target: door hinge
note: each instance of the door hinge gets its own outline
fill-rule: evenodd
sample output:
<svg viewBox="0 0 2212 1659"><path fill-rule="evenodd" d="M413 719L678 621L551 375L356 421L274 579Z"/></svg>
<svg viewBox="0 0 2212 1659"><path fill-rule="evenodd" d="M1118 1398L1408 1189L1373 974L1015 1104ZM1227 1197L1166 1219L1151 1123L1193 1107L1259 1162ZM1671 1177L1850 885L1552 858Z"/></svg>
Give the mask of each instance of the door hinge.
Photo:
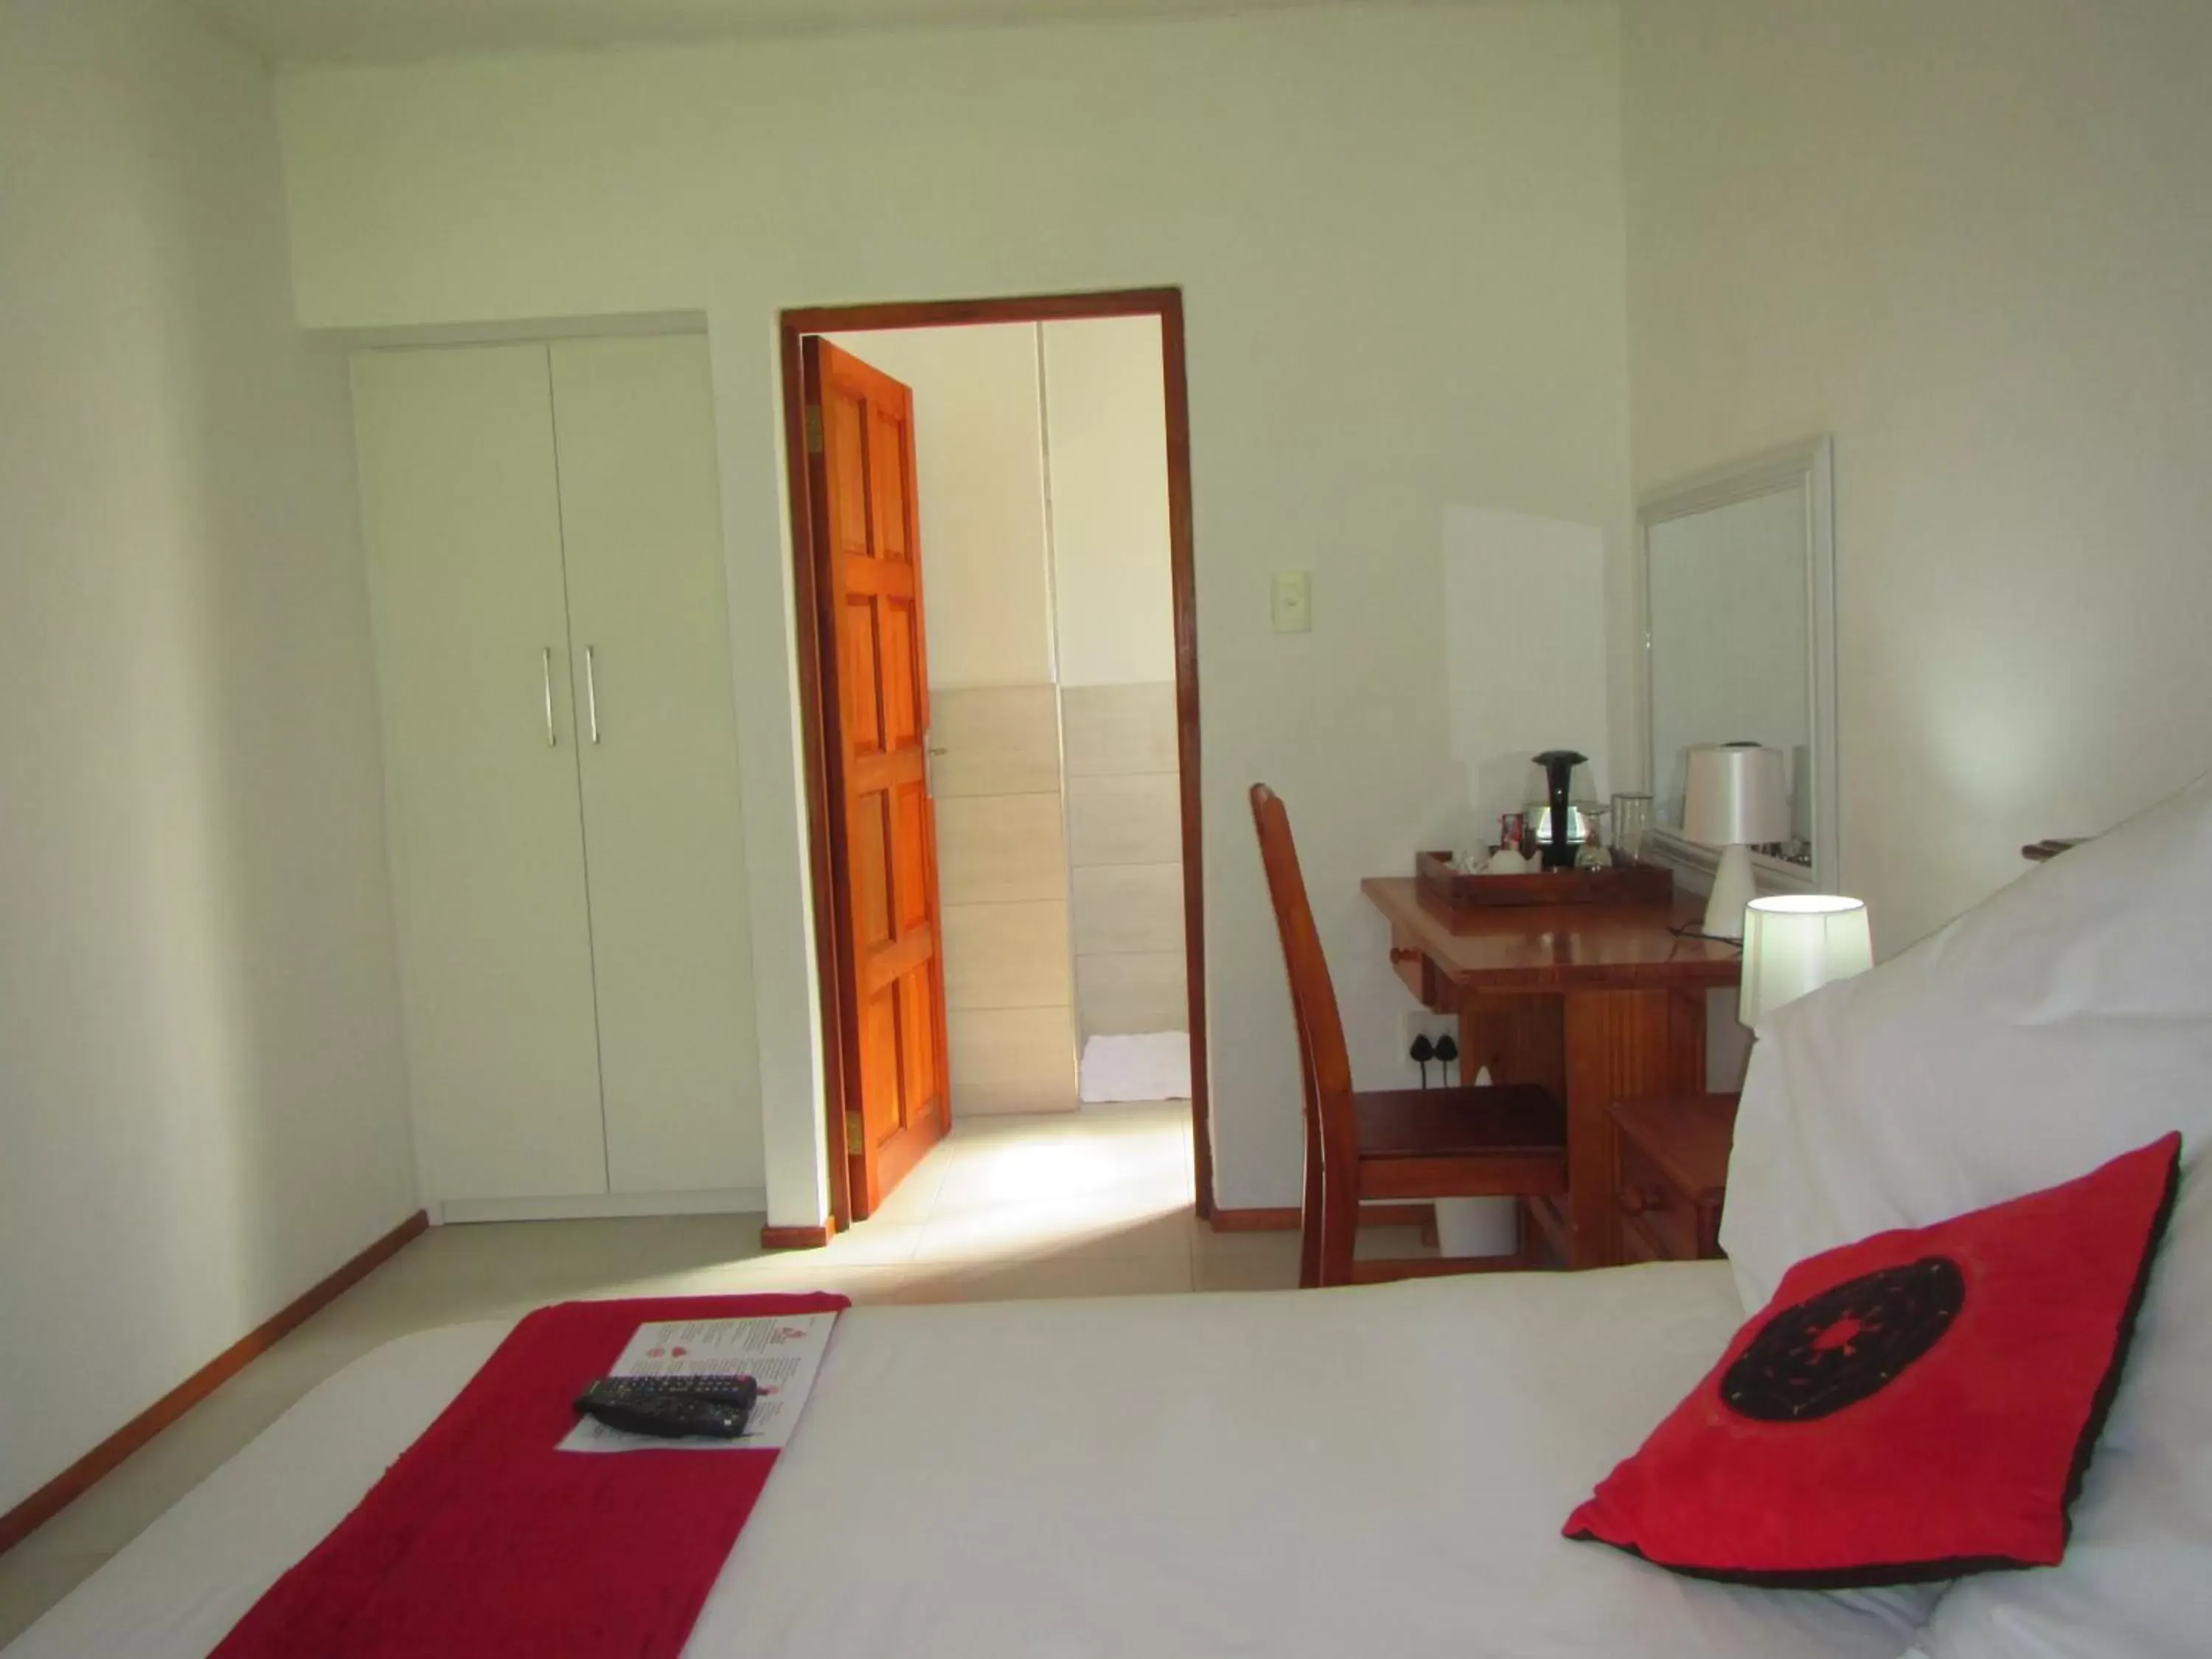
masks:
<svg viewBox="0 0 2212 1659"><path fill-rule="evenodd" d="M848 1155L858 1156L865 1152L865 1140L862 1114L858 1110L848 1109L845 1115L847 1148Z"/></svg>
<svg viewBox="0 0 2212 1659"><path fill-rule="evenodd" d="M805 411L805 439L806 452L809 455L822 455L824 450L823 410L817 405L809 405Z"/></svg>

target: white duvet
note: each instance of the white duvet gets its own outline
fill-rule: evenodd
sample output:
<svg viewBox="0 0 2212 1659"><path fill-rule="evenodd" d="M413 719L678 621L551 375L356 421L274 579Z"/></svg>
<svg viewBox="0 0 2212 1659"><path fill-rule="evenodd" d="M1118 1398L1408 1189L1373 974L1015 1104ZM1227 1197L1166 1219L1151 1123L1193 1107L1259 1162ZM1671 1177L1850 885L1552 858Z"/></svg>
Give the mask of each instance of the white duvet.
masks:
<svg viewBox="0 0 2212 1659"><path fill-rule="evenodd" d="M1452 1656L1455 1659L1632 1656L1638 1659L1895 1659L1912 1641L1909 1622L1816 1594L1736 1589L1680 1579L1601 1547L1560 1539L1564 1516L1709 1368L1742 1317L1726 1266L1698 1263L1565 1275L1465 1278L1340 1291L856 1310L844 1315L808 1413L719 1579L686 1650L695 1659L1059 1659ZM6 1650L8 1659L202 1659L276 1577L343 1516L495 1349L508 1326L486 1323L428 1332L386 1345L315 1390Z"/></svg>

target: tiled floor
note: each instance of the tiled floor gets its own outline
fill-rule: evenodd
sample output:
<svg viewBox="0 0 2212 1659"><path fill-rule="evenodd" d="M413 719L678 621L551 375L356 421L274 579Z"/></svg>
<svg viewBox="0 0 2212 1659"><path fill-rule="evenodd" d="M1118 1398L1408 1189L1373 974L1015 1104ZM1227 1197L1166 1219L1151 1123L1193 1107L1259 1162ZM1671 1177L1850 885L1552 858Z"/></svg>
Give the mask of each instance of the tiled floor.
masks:
<svg viewBox="0 0 2212 1659"><path fill-rule="evenodd" d="M416 1329L520 1313L564 1298L770 1289L837 1289L861 1304L1288 1288L1295 1282L1297 1244L1293 1233L1217 1234L1194 1221L1188 1106L1178 1104L1037 1116L969 1118L921 1163L876 1217L818 1251L761 1255L757 1215L452 1226L434 1230L263 1356L0 1562L0 1644L13 1637L317 1382L378 1344ZM1409 1229L1363 1234L1363 1253L1419 1254Z"/></svg>

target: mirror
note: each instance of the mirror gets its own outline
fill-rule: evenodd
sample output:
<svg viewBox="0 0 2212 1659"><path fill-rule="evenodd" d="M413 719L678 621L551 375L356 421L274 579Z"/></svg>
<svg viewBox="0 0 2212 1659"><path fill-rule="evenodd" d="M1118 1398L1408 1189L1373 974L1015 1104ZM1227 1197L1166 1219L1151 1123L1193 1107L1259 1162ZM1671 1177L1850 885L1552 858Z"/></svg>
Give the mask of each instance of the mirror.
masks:
<svg viewBox="0 0 2212 1659"><path fill-rule="evenodd" d="M1835 761L1832 477L1832 443L1825 438L1655 492L1639 505L1646 614L1648 746L1645 777L1653 798L1651 844L1656 856L1686 871L1711 871L1717 854L1680 836L1686 752L1692 744L1751 741L1780 749L1788 756L1794 833L1791 840L1754 850L1753 863L1760 891L1832 891L1837 878Z"/></svg>

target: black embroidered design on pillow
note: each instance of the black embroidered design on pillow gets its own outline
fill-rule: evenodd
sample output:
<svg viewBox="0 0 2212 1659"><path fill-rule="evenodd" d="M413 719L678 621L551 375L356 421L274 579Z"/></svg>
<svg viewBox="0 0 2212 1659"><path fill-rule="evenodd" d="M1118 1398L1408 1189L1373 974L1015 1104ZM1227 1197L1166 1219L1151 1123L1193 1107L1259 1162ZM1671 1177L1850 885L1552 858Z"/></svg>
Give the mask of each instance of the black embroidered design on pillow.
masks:
<svg viewBox="0 0 2212 1659"><path fill-rule="evenodd" d="M1935 1346L1951 1327L1965 1302L1965 1278L1954 1261L1931 1255L1906 1266L1881 1269L1844 1283L1774 1315L1723 1377L1719 1392L1725 1405L1742 1416L1765 1422L1797 1423L1824 1418L1875 1395Z"/></svg>

